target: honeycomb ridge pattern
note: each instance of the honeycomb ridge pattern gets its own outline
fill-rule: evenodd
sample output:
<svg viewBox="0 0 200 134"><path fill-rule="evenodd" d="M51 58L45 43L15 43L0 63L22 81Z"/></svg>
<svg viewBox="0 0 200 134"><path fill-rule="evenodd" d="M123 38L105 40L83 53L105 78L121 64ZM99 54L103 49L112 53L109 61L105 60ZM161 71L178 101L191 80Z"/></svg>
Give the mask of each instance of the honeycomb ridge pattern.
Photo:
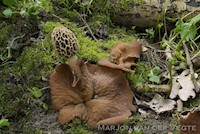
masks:
<svg viewBox="0 0 200 134"><path fill-rule="evenodd" d="M73 32L67 28L63 26L58 26L60 27L55 27L53 30L51 35L52 41L54 45L55 49L58 54L66 57L69 58L73 56L78 52L79 48L79 43L78 45L77 39Z"/></svg>

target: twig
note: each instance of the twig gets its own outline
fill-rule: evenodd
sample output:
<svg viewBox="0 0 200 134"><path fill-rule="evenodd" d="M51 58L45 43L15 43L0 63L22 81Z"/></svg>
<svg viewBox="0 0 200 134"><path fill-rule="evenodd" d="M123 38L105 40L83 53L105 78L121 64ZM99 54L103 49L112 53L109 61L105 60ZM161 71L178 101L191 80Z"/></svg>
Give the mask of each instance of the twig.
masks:
<svg viewBox="0 0 200 134"><path fill-rule="evenodd" d="M159 92L168 93L170 92L170 86L168 85L156 85L148 84L148 88L149 87L151 92L154 92L161 93Z"/></svg>
<svg viewBox="0 0 200 134"><path fill-rule="evenodd" d="M182 20L193 13L197 11L199 9L196 9L192 11L181 18L181 20Z"/></svg>
<svg viewBox="0 0 200 134"><path fill-rule="evenodd" d="M198 92L200 91L200 87L198 85L194 75L194 71L193 66L189 53L189 51L186 44L184 43L186 42L183 42L183 46L185 51L186 56L187 64L189 67L192 81L193 81L195 87L195 91Z"/></svg>
<svg viewBox="0 0 200 134"><path fill-rule="evenodd" d="M156 50L156 52L165 53L165 50L161 50L154 47L148 44L144 44L144 46L154 50Z"/></svg>
<svg viewBox="0 0 200 134"><path fill-rule="evenodd" d="M85 25L88 29L92 37L95 41L98 41L96 37L94 35L92 31L89 26L85 20L86 19L82 19L84 18L76 11L75 11Z"/></svg>
<svg viewBox="0 0 200 134"><path fill-rule="evenodd" d="M10 62L6 62L0 65L0 67L2 67L8 64L12 64L16 62L14 61L8 61Z"/></svg>
<svg viewBox="0 0 200 134"><path fill-rule="evenodd" d="M200 55L200 51L199 51L190 59L192 60Z"/></svg>

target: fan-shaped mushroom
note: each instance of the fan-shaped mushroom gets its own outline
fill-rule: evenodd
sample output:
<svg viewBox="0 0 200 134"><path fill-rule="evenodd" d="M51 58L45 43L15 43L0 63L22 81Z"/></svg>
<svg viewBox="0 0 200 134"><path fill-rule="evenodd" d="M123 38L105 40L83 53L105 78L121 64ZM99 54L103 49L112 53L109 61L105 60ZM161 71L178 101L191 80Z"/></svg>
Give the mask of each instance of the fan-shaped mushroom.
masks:
<svg viewBox="0 0 200 134"><path fill-rule="evenodd" d="M110 55L108 59L103 59L98 62L99 64L100 65L109 67L124 70L122 71L133 72L131 69L132 66L136 66L135 60L140 57L140 55L142 52L142 46L141 42L137 41L132 41L134 42L126 42L120 43L114 46L111 50L111 51Z"/></svg>
<svg viewBox="0 0 200 134"><path fill-rule="evenodd" d="M59 122L62 124L68 123L76 117L88 122L91 127L95 128L99 125L117 125L121 124L131 115L131 111L134 112L136 111L136 107L132 104L133 98L132 92L124 75L122 71L117 69L113 69L108 67L93 65L88 63L86 64L81 61L80 67L81 73L82 71L82 76L79 82L75 88L70 85L73 79L73 75L68 66L63 64L57 66L52 74L50 78L51 96L54 109L59 110Z"/></svg>
<svg viewBox="0 0 200 134"><path fill-rule="evenodd" d="M59 56L60 55L66 57L69 65L73 71L74 77L74 79L72 85L73 87L76 86L77 82L80 80L81 76L80 69L78 65L76 64L80 64L78 62L78 57L76 55L79 49L79 45L77 41L76 37L72 31L67 28L63 26L59 26L54 28L52 33L51 36L53 44L55 49Z"/></svg>

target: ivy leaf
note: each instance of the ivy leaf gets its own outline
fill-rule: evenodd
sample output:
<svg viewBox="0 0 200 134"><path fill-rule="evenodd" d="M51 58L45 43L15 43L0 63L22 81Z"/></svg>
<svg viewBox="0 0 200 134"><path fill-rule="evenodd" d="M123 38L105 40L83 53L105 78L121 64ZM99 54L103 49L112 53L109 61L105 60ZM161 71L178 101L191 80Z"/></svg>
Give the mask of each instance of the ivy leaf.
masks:
<svg viewBox="0 0 200 134"><path fill-rule="evenodd" d="M12 11L10 8L8 8L3 11L4 16L8 18L9 17L11 17L13 12Z"/></svg>
<svg viewBox="0 0 200 134"><path fill-rule="evenodd" d="M40 89L36 87L33 87L31 91L32 96L36 98L40 98L42 95L42 93Z"/></svg>
<svg viewBox="0 0 200 134"><path fill-rule="evenodd" d="M9 123L8 119L1 119L0 122L0 129L1 127L10 126L10 121Z"/></svg>

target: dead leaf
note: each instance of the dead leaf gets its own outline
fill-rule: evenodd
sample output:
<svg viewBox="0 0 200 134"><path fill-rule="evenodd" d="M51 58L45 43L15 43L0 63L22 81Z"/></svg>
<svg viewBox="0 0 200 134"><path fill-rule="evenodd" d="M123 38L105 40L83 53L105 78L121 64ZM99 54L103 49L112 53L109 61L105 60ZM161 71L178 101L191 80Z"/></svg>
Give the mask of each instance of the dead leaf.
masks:
<svg viewBox="0 0 200 134"><path fill-rule="evenodd" d="M175 102L177 102L177 111L180 112L183 110L183 102L179 99Z"/></svg>
<svg viewBox="0 0 200 134"><path fill-rule="evenodd" d="M147 105L153 110L159 114L160 113L162 113L166 111L170 111L170 110L174 109L174 107L176 103L174 100L168 99L164 99L161 95L157 94L155 94L153 98L150 102L146 102L146 106Z"/></svg>
<svg viewBox="0 0 200 134"><path fill-rule="evenodd" d="M143 101L138 99L134 96L134 98L136 101L137 105L139 105L151 108L153 110L159 114L160 113L161 113L172 110L173 109L174 109L176 102L174 100L168 99L164 99L161 95L157 94L155 94L153 98L150 102Z"/></svg>
<svg viewBox="0 0 200 134"><path fill-rule="evenodd" d="M193 81L191 79L191 75L189 70L187 70L189 69L185 70L179 75L173 78L172 83L172 90L170 94L170 98L173 99L178 95L181 100L183 101L187 101L190 97L195 98L196 94L194 90L195 88Z"/></svg>
<svg viewBox="0 0 200 134"><path fill-rule="evenodd" d="M177 96L181 86L179 82L177 81L177 77L174 77L172 80L172 89L169 97L172 99L176 98L176 96Z"/></svg>
<svg viewBox="0 0 200 134"><path fill-rule="evenodd" d="M165 50L166 60L172 60L173 58L170 47L169 46L168 44Z"/></svg>
<svg viewBox="0 0 200 134"><path fill-rule="evenodd" d="M200 134L200 111L198 108L197 110L193 110L191 111L186 115L182 115L180 118L180 125L181 123L180 130L180 134Z"/></svg>

